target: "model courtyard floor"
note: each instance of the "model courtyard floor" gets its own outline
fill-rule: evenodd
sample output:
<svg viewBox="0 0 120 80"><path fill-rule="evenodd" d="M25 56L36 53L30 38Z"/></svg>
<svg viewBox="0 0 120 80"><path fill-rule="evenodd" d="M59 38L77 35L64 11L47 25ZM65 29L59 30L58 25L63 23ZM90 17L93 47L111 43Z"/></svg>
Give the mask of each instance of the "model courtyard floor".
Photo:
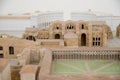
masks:
<svg viewBox="0 0 120 80"><path fill-rule="evenodd" d="M95 60L97 61L89 60L91 61L53 61L52 66L52 74L58 75L56 74L67 75L74 75L79 74L88 75L86 74L91 75L120 75L120 62L114 61L99 61Z"/></svg>

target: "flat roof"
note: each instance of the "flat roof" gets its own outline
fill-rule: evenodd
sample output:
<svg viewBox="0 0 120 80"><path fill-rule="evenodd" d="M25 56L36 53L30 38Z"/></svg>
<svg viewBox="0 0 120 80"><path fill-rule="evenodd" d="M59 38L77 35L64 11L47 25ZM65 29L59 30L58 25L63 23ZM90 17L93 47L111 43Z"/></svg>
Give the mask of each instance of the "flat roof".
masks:
<svg viewBox="0 0 120 80"><path fill-rule="evenodd" d="M28 16L13 16L7 15L5 16L0 16L0 19L10 19L21 20L19 19L26 20L30 20L30 17Z"/></svg>
<svg viewBox="0 0 120 80"><path fill-rule="evenodd" d="M36 73L38 68L38 66L36 65L27 65L23 66L20 72L21 73Z"/></svg>

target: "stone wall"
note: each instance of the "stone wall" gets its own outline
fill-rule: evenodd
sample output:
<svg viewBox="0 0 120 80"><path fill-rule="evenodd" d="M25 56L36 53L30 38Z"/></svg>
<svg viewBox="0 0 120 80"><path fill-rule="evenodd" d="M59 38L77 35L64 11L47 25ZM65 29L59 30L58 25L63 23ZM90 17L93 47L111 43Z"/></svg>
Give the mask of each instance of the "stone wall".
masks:
<svg viewBox="0 0 120 80"><path fill-rule="evenodd" d="M65 41L65 43L67 43L67 45L71 45L73 44L71 43L68 44L69 40L68 42L66 42L66 38L64 36L68 33L75 33L77 35L78 39L76 39L77 45L78 46L87 46L92 47L92 46L96 47L100 46L101 47L107 45L105 44L107 40L103 40L106 39L112 39L113 37L112 32L109 26L105 24L107 23L100 21L75 21L69 20L67 21L56 21L52 22L49 28L44 28L46 29L39 28L38 30L38 28L34 30L28 30L28 31L26 30L25 34L25 38L28 39L35 41L36 40L41 39L39 40L55 39L61 39ZM93 38L97 39L99 38L100 40L93 41ZM72 40L74 36L73 36L69 34L68 36L72 36L71 37ZM107 34L106 35L106 36L103 35ZM31 31L31 34L30 32Z"/></svg>
<svg viewBox="0 0 120 80"><path fill-rule="evenodd" d="M32 41L29 41L24 39L14 38L0 38L0 45L3 49L4 50L0 50L0 54L1 52L3 54L3 58L17 58L17 54L21 53L23 49L29 46L30 48L30 46L34 46L36 44ZM13 48L11 52L10 47L12 47Z"/></svg>
<svg viewBox="0 0 120 80"><path fill-rule="evenodd" d="M23 66L20 72L20 79L23 80L36 80L37 78L37 74L38 66L34 65L27 65Z"/></svg>
<svg viewBox="0 0 120 80"><path fill-rule="evenodd" d="M0 59L0 80L11 80L10 69L10 64L8 59Z"/></svg>
<svg viewBox="0 0 120 80"><path fill-rule="evenodd" d="M109 59L112 58L112 60L116 59L112 57L114 57L116 56L114 56L113 56L114 54L118 54L118 55L116 55L117 58L120 53L119 54L120 50L119 48L91 48L87 47L89 48L85 48L81 47L83 48L66 48L58 49L60 48L56 49L56 48L49 50L47 50L43 59L42 66L41 64L41 69L39 75L39 80L82 80L80 79L85 80L108 80L106 79L111 80L118 80L120 79L119 75L118 77L112 77L112 78L108 75L109 76L105 75L106 76L102 75L99 76L95 75L91 76L83 75L57 75L51 74L52 59L53 60L57 60L59 57L59 60L76 60L74 59L81 60L76 58L79 58L75 55L71 55L74 54L78 54L76 53L80 54L80 53L84 54L84 56L80 57L83 59L83 58L85 59L85 56L87 57L87 54L94 54L96 55L100 53L101 54L108 55L106 54L110 55L109 57ZM101 55L99 58L103 58L101 60L103 60L108 57L105 56L103 57ZM97 55L96 59L99 57ZM71 58L68 59L68 57L69 57ZM111 53L113 55L111 56ZM119 55L119 60L120 58L120 57ZM95 58L96 57L92 58L95 59ZM63 56L64 55L66 56ZM67 56L67 59L66 57ZM86 58L87 59L89 58Z"/></svg>

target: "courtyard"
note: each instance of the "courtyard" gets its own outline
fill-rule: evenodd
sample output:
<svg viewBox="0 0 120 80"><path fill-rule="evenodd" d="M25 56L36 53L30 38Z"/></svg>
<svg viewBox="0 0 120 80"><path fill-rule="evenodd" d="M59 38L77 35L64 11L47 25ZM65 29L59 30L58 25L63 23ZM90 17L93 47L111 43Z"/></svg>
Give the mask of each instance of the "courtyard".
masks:
<svg viewBox="0 0 120 80"><path fill-rule="evenodd" d="M85 60L81 60L77 61L77 60L75 61L53 61L52 66L52 74L59 75L80 75L78 74L85 75L120 75L120 62L118 61L102 60L88 60L90 61Z"/></svg>

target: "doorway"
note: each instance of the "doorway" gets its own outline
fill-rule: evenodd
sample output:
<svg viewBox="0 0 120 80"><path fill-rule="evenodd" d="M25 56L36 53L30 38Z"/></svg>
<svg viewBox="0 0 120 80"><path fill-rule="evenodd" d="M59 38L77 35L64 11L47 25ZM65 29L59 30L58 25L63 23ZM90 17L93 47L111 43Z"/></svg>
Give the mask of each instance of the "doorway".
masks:
<svg viewBox="0 0 120 80"><path fill-rule="evenodd" d="M4 55L2 54L0 54L0 58L4 58Z"/></svg>
<svg viewBox="0 0 120 80"><path fill-rule="evenodd" d="M55 34L55 39L60 39L60 34Z"/></svg>
<svg viewBox="0 0 120 80"><path fill-rule="evenodd" d="M83 33L81 36L81 46L86 46L86 34Z"/></svg>

